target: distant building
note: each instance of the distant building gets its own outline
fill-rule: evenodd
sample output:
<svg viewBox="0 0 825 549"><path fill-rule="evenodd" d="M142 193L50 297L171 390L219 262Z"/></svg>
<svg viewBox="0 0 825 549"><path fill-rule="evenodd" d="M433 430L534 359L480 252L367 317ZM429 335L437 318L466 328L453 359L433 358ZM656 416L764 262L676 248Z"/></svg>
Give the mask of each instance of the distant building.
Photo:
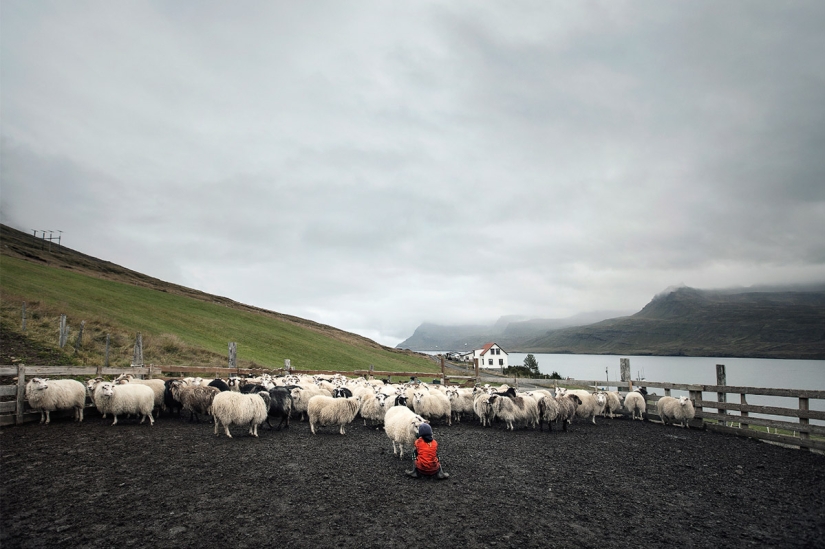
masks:
<svg viewBox="0 0 825 549"><path fill-rule="evenodd" d="M474 350L472 353L471 361L478 359L479 368L506 368L509 366L508 359L508 355L497 343L491 342L485 344L482 348Z"/></svg>

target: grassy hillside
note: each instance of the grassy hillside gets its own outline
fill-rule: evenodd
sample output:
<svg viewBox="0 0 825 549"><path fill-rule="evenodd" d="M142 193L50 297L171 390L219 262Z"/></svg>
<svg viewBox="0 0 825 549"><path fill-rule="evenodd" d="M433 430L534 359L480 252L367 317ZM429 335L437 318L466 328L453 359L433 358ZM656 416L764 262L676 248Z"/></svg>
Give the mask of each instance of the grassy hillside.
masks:
<svg viewBox="0 0 825 549"><path fill-rule="evenodd" d="M434 362L415 354L395 351L365 338L311 322L254 308L198 292L194 297L182 288L146 277L142 285L135 285L135 272L123 282L115 279L118 271L110 265L103 270L109 279L93 275L94 259L84 255L86 264L79 266L66 257L50 265L47 252L31 249L30 244L9 241L10 228L3 227L3 253L0 257L0 317L5 331L20 331L22 302L27 304L27 335L31 340L55 348L58 342L59 315L65 312L72 330L65 351L76 364L97 364L103 361L107 332L110 336L110 365L128 365L131 360L136 332L141 332L144 343L144 362L162 365L226 365L228 341L237 341L239 366L283 367L284 359L290 359L293 367L300 369L330 369L348 371L375 366L376 370L399 371L436 371ZM82 345L75 351L74 347L80 323L86 320Z"/></svg>

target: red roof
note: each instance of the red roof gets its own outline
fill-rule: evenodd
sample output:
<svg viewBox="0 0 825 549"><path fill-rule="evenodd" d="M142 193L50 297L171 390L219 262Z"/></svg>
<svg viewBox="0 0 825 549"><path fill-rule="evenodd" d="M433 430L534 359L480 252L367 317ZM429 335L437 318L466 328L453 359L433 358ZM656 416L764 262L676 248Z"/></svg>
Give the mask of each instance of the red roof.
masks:
<svg viewBox="0 0 825 549"><path fill-rule="evenodd" d="M480 355L483 356L492 346L497 345L496 343L492 342L485 344L482 349L483 349ZM503 348L502 351L504 352ZM505 354L507 354L506 351Z"/></svg>

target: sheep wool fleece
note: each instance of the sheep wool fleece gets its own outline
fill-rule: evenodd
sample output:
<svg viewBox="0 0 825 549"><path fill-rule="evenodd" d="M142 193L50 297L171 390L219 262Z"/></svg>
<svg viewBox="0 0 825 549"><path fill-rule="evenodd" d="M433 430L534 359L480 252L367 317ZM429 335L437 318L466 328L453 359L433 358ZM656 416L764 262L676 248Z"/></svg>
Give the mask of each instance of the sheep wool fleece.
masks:
<svg viewBox="0 0 825 549"><path fill-rule="evenodd" d="M415 440L415 447L417 455L415 462L415 466L422 474L433 475L439 471L440 467L437 455L438 444L436 440L427 443L423 438L420 437Z"/></svg>

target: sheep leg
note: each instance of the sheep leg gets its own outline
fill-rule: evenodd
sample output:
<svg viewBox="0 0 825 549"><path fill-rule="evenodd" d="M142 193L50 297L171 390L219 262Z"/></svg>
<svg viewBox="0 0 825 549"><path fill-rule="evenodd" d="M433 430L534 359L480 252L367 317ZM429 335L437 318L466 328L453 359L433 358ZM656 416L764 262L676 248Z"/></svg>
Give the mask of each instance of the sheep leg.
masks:
<svg viewBox="0 0 825 549"><path fill-rule="evenodd" d="M114 420L114 421L111 425L113 426L117 424L117 414L113 414Z"/></svg>
<svg viewBox="0 0 825 549"><path fill-rule="evenodd" d="M216 417L214 424L215 424L214 430L214 434L217 436L218 434L219 422Z"/></svg>
<svg viewBox="0 0 825 549"><path fill-rule="evenodd" d="M84 411L83 407L79 407L77 410L78 414L78 421L82 423L82 422L84 418Z"/></svg>
<svg viewBox="0 0 825 549"><path fill-rule="evenodd" d="M341 435L345 435L346 434L345 430L345 426L342 424L339 431Z"/></svg>
<svg viewBox="0 0 825 549"><path fill-rule="evenodd" d="M232 438L232 436L229 430L229 425L225 423L224 427L226 435L230 438Z"/></svg>
<svg viewBox="0 0 825 549"><path fill-rule="evenodd" d="M312 434L316 434L315 429L315 423L311 421L310 422L310 426Z"/></svg>

